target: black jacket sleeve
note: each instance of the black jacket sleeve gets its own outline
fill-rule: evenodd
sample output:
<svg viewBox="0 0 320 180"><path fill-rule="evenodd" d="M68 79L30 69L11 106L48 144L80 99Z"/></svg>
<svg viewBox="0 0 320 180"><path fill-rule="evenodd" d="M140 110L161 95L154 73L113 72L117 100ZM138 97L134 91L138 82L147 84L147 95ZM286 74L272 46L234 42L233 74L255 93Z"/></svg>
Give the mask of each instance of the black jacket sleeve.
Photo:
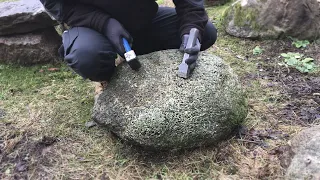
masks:
<svg viewBox="0 0 320 180"><path fill-rule="evenodd" d="M200 34L199 38L200 42L201 42L204 32L205 27L208 21L208 17L204 7L204 3L203 0L173 0L174 3L176 7L176 11L180 20L180 32L181 36L190 32L191 28L196 28L199 30Z"/></svg>
<svg viewBox="0 0 320 180"><path fill-rule="evenodd" d="M91 28L101 33L103 33L105 23L109 19L109 15L108 15L104 13L100 10L99 9L89 5L85 5L80 3L75 3L71 1L61 0L40 0L49 14L51 14L56 20L60 22L65 23L69 26L72 27L78 26Z"/></svg>

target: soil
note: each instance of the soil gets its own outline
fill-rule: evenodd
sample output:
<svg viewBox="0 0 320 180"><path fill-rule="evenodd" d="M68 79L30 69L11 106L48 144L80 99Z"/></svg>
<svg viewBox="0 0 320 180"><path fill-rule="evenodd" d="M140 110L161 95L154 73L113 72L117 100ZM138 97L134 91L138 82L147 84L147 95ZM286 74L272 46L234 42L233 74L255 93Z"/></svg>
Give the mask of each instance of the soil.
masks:
<svg viewBox="0 0 320 180"><path fill-rule="evenodd" d="M320 66L320 44L313 43L305 49L298 49L292 46L290 40L281 40L277 41L267 41L253 42L260 46L265 51L260 55L252 55L252 52L247 52L247 54L241 54L243 60L248 61L255 62L258 71L254 73L248 73L240 78L245 87L251 86L252 79L261 82L266 82L262 86L273 94L267 101L273 102L274 106L268 107L267 113L261 115L268 123L269 128L263 129L264 125L260 125L254 128L248 129L245 127L240 127L237 139L247 150L240 153L245 154L252 154L252 158L256 159L257 153L265 159L268 159L265 165L261 165L257 173L254 172L256 167L251 167L245 172L241 171L242 167L237 167L237 174L246 175L250 176L255 174L257 179L263 179L273 177L278 177L285 174L285 170L290 165L291 160L294 155L289 145L285 143L292 139L292 134L288 134L284 133L280 126L284 127L309 127L317 123L320 119L320 79L319 72L307 74L299 72L298 70L279 65L283 60L280 54L290 52L298 52L314 59L316 65ZM218 160L227 164L234 153L228 144L222 145L219 152ZM245 44L249 44L253 41L245 41ZM276 167L280 163L282 170ZM274 161L271 159L278 159Z"/></svg>
<svg viewBox="0 0 320 180"><path fill-rule="evenodd" d="M290 124L294 123L298 125L307 126L317 120L320 120L320 80L319 73L315 74L308 74L302 73L295 69L282 66L278 64L284 60L279 56L281 53L294 52L298 52L308 57L314 58L317 65L320 65L320 44L312 44L306 49L298 49L292 46L290 40L281 40L283 41L262 42L262 46L266 49L261 56L261 63L258 63L258 68L260 68L260 72L259 76L255 75L249 75L248 78L259 78L269 80L267 86L274 89L279 90L281 95L279 99L270 99L270 101L277 101L284 105L280 110L275 107L275 113L281 121L285 121Z"/></svg>
<svg viewBox="0 0 320 180"><path fill-rule="evenodd" d="M0 140L0 179L6 179L6 173L10 173L10 177L12 177L15 179L30 179L30 172L28 172L29 169L33 169L35 170L40 169L39 166L50 166L50 164L47 157L53 158L49 154L49 149L58 139L51 137L43 137L37 141L33 141L29 139L31 139L27 133L19 136L13 134L9 135L6 140L1 137ZM41 174L45 175L45 172L37 174ZM6 172L10 170L12 172ZM12 169L12 165L14 166Z"/></svg>

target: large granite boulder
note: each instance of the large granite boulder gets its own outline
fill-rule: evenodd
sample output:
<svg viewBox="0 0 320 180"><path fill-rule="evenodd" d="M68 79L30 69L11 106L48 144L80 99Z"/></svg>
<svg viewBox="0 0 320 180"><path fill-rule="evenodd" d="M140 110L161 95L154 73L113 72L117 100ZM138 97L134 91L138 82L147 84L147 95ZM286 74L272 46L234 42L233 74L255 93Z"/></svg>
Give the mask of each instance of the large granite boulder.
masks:
<svg viewBox="0 0 320 180"><path fill-rule="evenodd" d="M0 35L8 35L20 33L24 33L31 32L35 30L47 28L52 27L57 24L46 12L43 6L39 0L20 0L16 1L0 2Z"/></svg>
<svg viewBox="0 0 320 180"><path fill-rule="evenodd" d="M62 42L61 38L57 32L55 31L54 27L52 27L47 29L36 32L18 35L0 36L0 63L4 63L26 65L30 65L40 63L53 62L59 59L58 53L58 49Z"/></svg>
<svg viewBox="0 0 320 180"><path fill-rule="evenodd" d="M294 180L295 179L299 180L301 179L316 180L320 180L320 126L316 126L309 129L304 130L292 139L290 143L293 151L295 154L287 171L286 175L286 179Z"/></svg>
<svg viewBox="0 0 320 180"><path fill-rule="evenodd" d="M247 114L247 107L245 94L242 90L237 77L229 66L225 64L221 58L208 53L202 53L199 57L199 63L190 79L182 79L177 76L177 68L182 59L182 54L175 50L168 50L144 55L140 57L142 67L139 72L132 71L126 63L119 66L116 73L106 89L96 100L93 111L92 119L99 124L107 127L113 132L121 138L127 141L144 147L148 149L159 150L166 150L188 148L204 145L214 144L226 138L234 132L238 125L242 123Z"/></svg>
<svg viewBox="0 0 320 180"><path fill-rule="evenodd" d="M312 40L320 37L320 7L319 0L238 0L228 9L226 11L224 15L224 23L227 33L234 36L255 39L275 39L290 36L300 39L308 39Z"/></svg>

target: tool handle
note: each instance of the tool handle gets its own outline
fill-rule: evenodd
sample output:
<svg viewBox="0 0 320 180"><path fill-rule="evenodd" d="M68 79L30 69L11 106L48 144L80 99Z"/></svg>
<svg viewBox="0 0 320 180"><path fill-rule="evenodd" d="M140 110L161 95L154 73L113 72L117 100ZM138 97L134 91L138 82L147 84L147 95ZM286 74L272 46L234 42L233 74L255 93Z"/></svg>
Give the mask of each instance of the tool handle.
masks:
<svg viewBox="0 0 320 180"><path fill-rule="evenodd" d="M131 48L128 42L125 38L121 39L123 40L123 44L126 52L132 51L131 50Z"/></svg>
<svg viewBox="0 0 320 180"><path fill-rule="evenodd" d="M199 30L195 28L192 28L190 31L188 40L186 48L190 48L194 46L195 45L199 34Z"/></svg>
<svg viewBox="0 0 320 180"><path fill-rule="evenodd" d="M192 48L196 43L198 38L199 32L199 30L195 28L193 28L190 30L189 37L187 43L186 48ZM185 60L189 58L190 55L186 53L184 53L183 59L182 63L185 63Z"/></svg>
<svg viewBox="0 0 320 180"><path fill-rule="evenodd" d="M181 64L179 65L178 76L186 79L190 77L190 75L194 69L196 64L195 63L188 65L185 61L191 56L187 53L184 53L183 59ZM199 33L199 30L195 28L192 28L190 31L188 41L186 47L186 48L190 48L194 46L196 44Z"/></svg>

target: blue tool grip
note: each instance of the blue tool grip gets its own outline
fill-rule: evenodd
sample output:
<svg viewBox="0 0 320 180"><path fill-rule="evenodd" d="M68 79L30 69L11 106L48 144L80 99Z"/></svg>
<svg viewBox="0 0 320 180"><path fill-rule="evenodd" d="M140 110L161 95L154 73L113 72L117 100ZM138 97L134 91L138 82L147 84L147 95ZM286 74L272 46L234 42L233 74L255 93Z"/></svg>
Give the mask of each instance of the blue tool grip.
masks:
<svg viewBox="0 0 320 180"><path fill-rule="evenodd" d="M131 48L128 42L124 37L123 39L123 44L126 52L127 52L131 51Z"/></svg>

